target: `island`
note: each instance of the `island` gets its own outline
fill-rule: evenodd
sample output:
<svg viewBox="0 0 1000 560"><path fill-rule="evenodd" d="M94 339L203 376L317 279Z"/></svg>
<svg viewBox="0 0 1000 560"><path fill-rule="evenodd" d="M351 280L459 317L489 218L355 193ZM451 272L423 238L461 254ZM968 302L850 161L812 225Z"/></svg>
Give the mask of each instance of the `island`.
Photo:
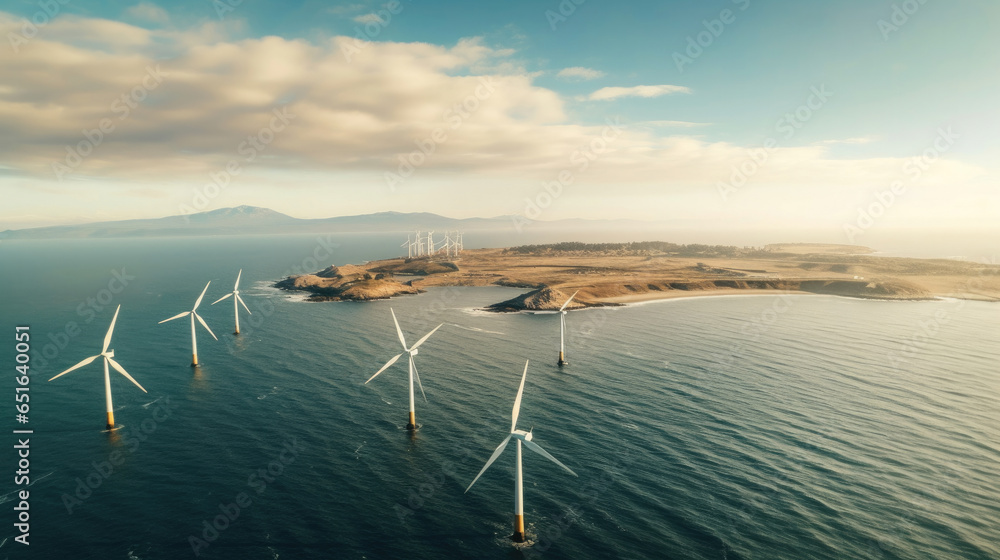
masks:
<svg viewBox="0 0 1000 560"><path fill-rule="evenodd" d="M568 308L616 305L660 299L713 295L759 294L783 292L889 300L925 300L949 298L1000 302L1000 265L945 259L923 259L881 256L869 248L854 245L780 244L757 247L682 245L666 242L590 243L567 242L554 244L467 250L458 257L437 256L378 260L359 265L331 266L316 273L289 277L276 282L275 287L310 293L309 301L364 301L420 293L426 288L441 286L506 286L526 289L525 294L487 307L498 312L557 309L574 293L579 293Z"/></svg>

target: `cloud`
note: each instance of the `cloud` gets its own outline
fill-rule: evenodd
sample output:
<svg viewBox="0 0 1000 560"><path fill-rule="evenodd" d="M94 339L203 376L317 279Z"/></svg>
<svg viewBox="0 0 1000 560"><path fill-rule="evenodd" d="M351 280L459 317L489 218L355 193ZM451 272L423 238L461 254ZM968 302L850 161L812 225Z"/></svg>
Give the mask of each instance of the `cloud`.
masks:
<svg viewBox="0 0 1000 560"><path fill-rule="evenodd" d="M168 13L162 8L150 2L141 2L130 7L125 12L126 16L139 20L152 23L166 23L170 20Z"/></svg>
<svg viewBox="0 0 1000 560"><path fill-rule="evenodd" d="M573 80L592 80L605 76L604 72L598 70L582 67L570 67L560 70L557 74L558 78Z"/></svg>
<svg viewBox="0 0 1000 560"><path fill-rule="evenodd" d="M863 137L857 137L842 139L832 139L819 142L822 144L830 145L839 144L846 144L853 145L866 144L877 141L879 138L876 136L867 136Z"/></svg>
<svg viewBox="0 0 1000 560"><path fill-rule="evenodd" d="M659 127L682 128L689 128L707 126L709 126L713 123L703 123L683 121L665 120L655 120L653 121L644 121L638 124L650 126Z"/></svg>
<svg viewBox="0 0 1000 560"><path fill-rule="evenodd" d="M382 18L375 13L369 13L353 17L353 21L363 24L376 23L382 23Z"/></svg>
<svg viewBox="0 0 1000 560"><path fill-rule="evenodd" d="M190 199L193 186L203 185L235 159L244 167L237 190L273 189L274 185L363 185L387 192L384 174L398 171L400 159L426 146L433 136L443 137L424 160L411 184L453 182L460 196L486 196L469 184L504 184L492 194L498 213L521 210L502 205L522 200L506 186L519 185L528 191L570 170L574 196L629 197L688 188L715 197L715 183L728 180L733 168L747 162L747 146L692 137L685 129L703 124L683 121L649 121L611 133L604 121L580 122L567 116L565 96L534 84L535 76L510 59L514 52L489 46L479 39L464 39L453 45L372 41L358 47L354 37L336 37L322 42L276 37L233 39L218 25L179 32L66 15L54 21L18 53L0 48L0 130L0 168L6 168L0 183L37 191L47 184L84 195L101 184L160 189ZM881 188L903 178L904 158L831 158L825 145L777 149L752 179L756 197L767 188L847 190ZM983 170L944 156L922 180L922 185L957 184ZM665 85L598 89L592 99L689 93L685 87ZM85 146L89 153L61 183L56 180L52 164L66 164L68 153ZM0 12L0 35L16 31L20 20ZM269 140L249 161L243 148L250 137ZM282 130L268 130L281 109L294 116ZM164 78L151 89L148 72L159 67ZM111 131L98 132L102 122L113 126ZM422 204L436 197L425 193Z"/></svg>
<svg viewBox="0 0 1000 560"><path fill-rule="evenodd" d="M651 98L674 93L691 93L690 89L684 86L666 85L642 85L631 87L606 87L593 92L589 97L590 100L610 100L625 97L634 97Z"/></svg>

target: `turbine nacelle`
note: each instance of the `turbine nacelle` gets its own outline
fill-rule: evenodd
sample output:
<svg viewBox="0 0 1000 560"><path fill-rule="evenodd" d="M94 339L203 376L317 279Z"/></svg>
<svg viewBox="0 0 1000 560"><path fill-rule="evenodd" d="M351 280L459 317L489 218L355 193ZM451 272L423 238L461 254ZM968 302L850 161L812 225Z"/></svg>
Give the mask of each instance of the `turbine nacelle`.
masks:
<svg viewBox="0 0 1000 560"><path fill-rule="evenodd" d="M532 441L532 435L531 431L516 430L511 433L511 436L517 439L524 441Z"/></svg>

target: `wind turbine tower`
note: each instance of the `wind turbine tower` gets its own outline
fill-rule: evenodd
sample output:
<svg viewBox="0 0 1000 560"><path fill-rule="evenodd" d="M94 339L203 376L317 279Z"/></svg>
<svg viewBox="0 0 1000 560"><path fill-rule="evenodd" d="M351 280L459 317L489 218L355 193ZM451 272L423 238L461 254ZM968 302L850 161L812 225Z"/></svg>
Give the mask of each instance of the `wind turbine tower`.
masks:
<svg viewBox="0 0 1000 560"><path fill-rule="evenodd" d="M196 301L192 310L184 312L159 322L160 324L190 315L192 350L192 362L191 367L199 367L196 335L195 320L197 320L209 333L216 340L218 340L207 324L196 311L202 300L210 284L210 281L206 286L201 294Z"/></svg>
<svg viewBox="0 0 1000 560"><path fill-rule="evenodd" d="M390 309L398 337L402 345L404 352L396 355L392 358L370 378L364 384L368 383L399 360L405 354L409 354L409 415L408 422L406 426L407 430L417 430L417 425L415 419L415 409L414 380L415 378L426 403L426 396L422 387L414 360L414 356L418 354L418 348L444 324L439 325L421 338L411 347L407 346L405 338L397 320L393 310Z"/></svg>
<svg viewBox="0 0 1000 560"><path fill-rule="evenodd" d="M528 366L527 360L515 401L512 413L512 422L509 434L496 449L482 469L466 490L467 493L475 483L502 453L512 438L516 440L515 500L514 525L514 532L510 539L516 542L521 543L525 542L525 527L523 509L522 445L552 461L574 476L578 475L532 441L532 431L517 430L517 423Z"/></svg>
<svg viewBox="0 0 1000 560"><path fill-rule="evenodd" d="M120 309L119 305L112 320L103 342L102 352L98 355L87 358L68 369L50 379L51 381L81 367L89 364L99 358L103 359L104 382L106 401L106 429L111 431L115 428L109 371L109 365L128 379L145 393L145 389L125 371L123 367L114 360L115 352L108 349L117 318Z"/></svg>

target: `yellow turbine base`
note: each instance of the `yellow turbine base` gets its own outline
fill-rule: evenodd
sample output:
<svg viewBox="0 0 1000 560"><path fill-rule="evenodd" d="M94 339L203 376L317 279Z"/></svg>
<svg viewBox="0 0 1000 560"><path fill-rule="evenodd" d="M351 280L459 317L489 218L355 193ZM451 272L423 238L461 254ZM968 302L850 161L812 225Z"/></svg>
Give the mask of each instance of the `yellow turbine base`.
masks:
<svg viewBox="0 0 1000 560"><path fill-rule="evenodd" d="M525 542L525 536L523 515L517 515L516 513L515 518L514 529L514 533L511 537L513 541L521 543Z"/></svg>
<svg viewBox="0 0 1000 560"><path fill-rule="evenodd" d="M113 413L114 412L107 412L107 424L106 428L110 430L114 428L115 424Z"/></svg>
<svg viewBox="0 0 1000 560"><path fill-rule="evenodd" d="M409 411L409 422L407 426L408 429L414 429L416 428L415 417L415 412L411 411L410 413Z"/></svg>
<svg viewBox="0 0 1000 560"><path fill-rule="evenodd" d="M200 364L198 364L198 359L197 354L193 354L192 364L191 365L192 367L196 367Z"/></svg>

